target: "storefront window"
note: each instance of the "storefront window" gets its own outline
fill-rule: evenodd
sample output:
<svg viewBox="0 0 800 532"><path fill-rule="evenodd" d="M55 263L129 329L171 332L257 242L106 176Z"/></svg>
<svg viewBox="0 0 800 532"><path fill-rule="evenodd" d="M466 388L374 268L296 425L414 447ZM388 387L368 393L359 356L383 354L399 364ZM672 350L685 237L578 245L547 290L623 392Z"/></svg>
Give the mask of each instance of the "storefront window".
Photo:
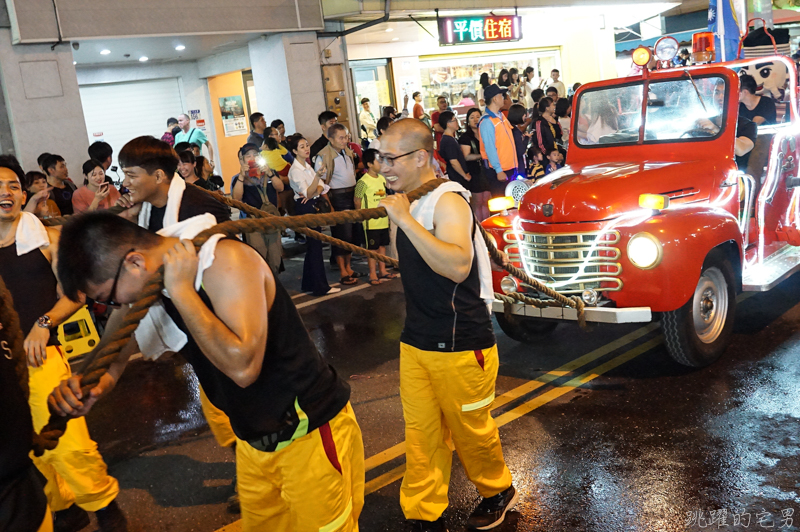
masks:
<svg viewBox="0 0 800 532"><path fill-rule="evenodd" d="M353 82L355 86L357 117L361 110L360 102L364 97L369 98L372 113L376 120L381 116L383 107L390 106L395 106L392 94L390 79L391 79L390 64L389 60L377 60L351 61L350 64Z"/></svg>
<svg viewBox="0 0 800 532"><path fill-rule="evenodd" d="M455 55L444 58L428 59L420 57L420 76L422 81L423 105L426 110L436 108L436 99L441 95L445 95L452 107L457 106L467 92L477 106L478 102L479 77L485 72L489 74L490 80L494 83L501 70L515 68L520 72L520 79L524 79L524 71L529 65L536 70L535 85L543 85L547 83L552 69L560 67L559 51L554 50L530 51L499 55L461 56Z"/></svg>

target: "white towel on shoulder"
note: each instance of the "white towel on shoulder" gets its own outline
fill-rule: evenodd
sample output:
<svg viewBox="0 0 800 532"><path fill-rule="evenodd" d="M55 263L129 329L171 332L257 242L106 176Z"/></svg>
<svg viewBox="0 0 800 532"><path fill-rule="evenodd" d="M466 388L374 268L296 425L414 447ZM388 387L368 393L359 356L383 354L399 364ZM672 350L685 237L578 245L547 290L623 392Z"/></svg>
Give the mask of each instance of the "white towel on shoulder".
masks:
<svg viewBox="0 0 800 532"><path fill-rule="evenodd" d="M156 359L166 352L177 352L185 346L188 340L185 334L173 321L167 313L160 301L149 309L145 317L140 323L134 334L144 359L152 360ZM215 217L209 213L205 213L164 228L158 232L161 236L191 239L204 230L217 224ZM203 272L212 265L215 257L215 248L220 239L224 238L223 233L212 236L200 249L198 253L199 264L195 282L195 289L199 290L202 285ZM169 297L165 288L162 295Z"/></svg>
<svg viewBox="0 0 800 532"><path fill-rule="evenodd" d="M469 200L471 193L458 183L453 181L449 181L442 184L421 199L414 201L411 205L411 216L420 223L427 230L432 231L435 207L442 195L448 192L455 192L461 194L465 199ZM494 292L492 284L491 264L488 250L479 230L476 226L473 240L474 248L477 258L478 272L480 283L480 296L487 304L491 312L491 305L494 298ZM477 222L473 216L473 224Z"/></svg>
<svg viewBox="0 0 800 532"><path fill-rule="evenodd" d="M170 183L167 200L166 208L163 221L163 227L167 227L178 224L180 208L183 194L186 188L186 184L183 178L177 173L175 173ZM138 225L148 229L152 207L149 202L143 202L138 219Z"/></svg>
<svg viewBox="0 0 800 532"><path fill-rule="evenodd" d="M39 219L33 213L22 211L20 217L15 234L16 253L19 257L29 252L42 247L48 247L50 244L49 236L46 228Z"/></svg>

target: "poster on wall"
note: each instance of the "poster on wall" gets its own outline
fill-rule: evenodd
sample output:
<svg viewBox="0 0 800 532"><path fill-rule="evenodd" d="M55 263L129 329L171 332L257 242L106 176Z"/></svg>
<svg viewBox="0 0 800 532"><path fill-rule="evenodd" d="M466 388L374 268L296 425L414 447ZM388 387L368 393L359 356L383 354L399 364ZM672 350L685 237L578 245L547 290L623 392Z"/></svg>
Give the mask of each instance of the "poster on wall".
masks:
<svg viewBox="0 0 800 532"><path fill-rule="evenodd" d="M245 135L248 133L247 124L242 97L238 96L233 96L218 98L219 106L223 124L224 132L226 137Z"/></svg>

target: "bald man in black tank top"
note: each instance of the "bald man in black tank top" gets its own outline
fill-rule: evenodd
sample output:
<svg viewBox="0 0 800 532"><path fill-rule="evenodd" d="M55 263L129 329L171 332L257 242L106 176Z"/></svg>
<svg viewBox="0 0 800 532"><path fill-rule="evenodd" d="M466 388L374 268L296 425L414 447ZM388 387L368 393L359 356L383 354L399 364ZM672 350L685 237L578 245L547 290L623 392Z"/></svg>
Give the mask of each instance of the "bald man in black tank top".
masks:
<svg viewBox="0 0 800 532"><path fill-rule="evenodd" d="M26 194L22 190L23 169L5 158L0 159L0 273L12 295L25 337L24 346L29 366L29 404L34 429L39 431L49 420L47 398L55 386L70 375L69 365L55 338L55 329L83 305L58 295L58 285L54 268L60 233L56 228L45 228L32 214L20 212ZM119 490L117 480L107 474L107 468L88 432L84 418L70 421L57 447L34 459L34 463L47 480L48 504L56 513L57 530L79 530L89 524L88 511L96 512L101 531L126 531L126 521L115 500ZM2 528L3 512L0 503L0 530L25 530L25 528Z"/></svg>
<svg viewBox="0 0 800 532"><path fill-rule="evenodd" d="M409 202L404 194L391 195L381 202L398 228L396 241L406 299L407 318L401 338L400 365L400 391L406 426L406 470L401 488L400 503L406 517L417 531L446 531L441 515L448 505L448 488L452 456L449 439L454 443L469 478L475 484L483 499L466 523L471 530L489 530L499 525L518 499L510 473L503 459L497 427L490 414L499 362L489 311L480 294L480 280L473 240L476 223L465 197L458 193L435 191L420 202L436 198L435 205L425 204L433 210L431 227L427 228L411 214ZM429 129L419 120L405 119L391 125L381 138L382 173L393 190L408 192L435 178L432 165L433 143Z"/></svg>

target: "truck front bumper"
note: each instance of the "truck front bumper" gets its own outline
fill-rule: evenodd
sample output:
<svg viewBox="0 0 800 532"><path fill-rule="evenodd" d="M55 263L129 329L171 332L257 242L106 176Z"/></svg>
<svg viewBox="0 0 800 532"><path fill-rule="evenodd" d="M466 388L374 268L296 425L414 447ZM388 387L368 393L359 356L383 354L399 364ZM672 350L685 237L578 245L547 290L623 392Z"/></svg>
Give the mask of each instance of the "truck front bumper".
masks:
<svg viewBox="0 0 800 532"><path fill-rule="evenodd" d="M612 308L604 307L585 307L585 317L587 322L610 323L618 324L629 323L639 323L652 321L652 313L650 307ZM577 321L577 311L572 308L553 307L539 308L519 303L511 305L513 314L527 317ZM495 300L492 305L493 312L498 313L504 312L504 306L503 302Z"/></svg>

